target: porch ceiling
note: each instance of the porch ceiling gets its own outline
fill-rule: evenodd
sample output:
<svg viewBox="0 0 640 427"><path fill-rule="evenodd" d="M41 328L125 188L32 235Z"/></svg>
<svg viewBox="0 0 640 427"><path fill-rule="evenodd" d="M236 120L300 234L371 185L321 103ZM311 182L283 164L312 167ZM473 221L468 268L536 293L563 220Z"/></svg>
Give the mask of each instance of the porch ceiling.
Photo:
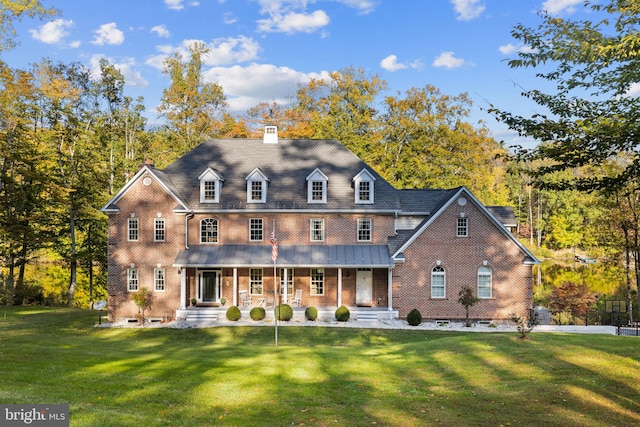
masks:
<svg viewBox="0 0 640 427"><path fill-rule="evenodd" d="M348 267L375 268L390 268L394 265L386 245L280 245L276 265L280 267ZM193 246L178 253L173 265L177 267L234 267L267 266L273 265L271 254L271 245L217 245L213 246Z"/></svg>

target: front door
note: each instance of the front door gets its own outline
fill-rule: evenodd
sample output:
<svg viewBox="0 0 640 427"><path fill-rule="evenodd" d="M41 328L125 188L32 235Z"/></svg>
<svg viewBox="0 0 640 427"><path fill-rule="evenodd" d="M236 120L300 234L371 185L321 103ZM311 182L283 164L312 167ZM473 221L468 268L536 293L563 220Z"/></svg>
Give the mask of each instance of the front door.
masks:
<svg viewBox="0 0 640 427"><path fill-rule="evenodd" d="M356 282L356 304L359 306L371 306L373 297L372 269L357 269Z"/></svg>
<svg viewBox="0 0 640 427"><path fill-rule="evenodd" d="M200 274L200 292L202 302L214 302L219 300L220 296L220 276L218 271L202 271Z"/></svg>

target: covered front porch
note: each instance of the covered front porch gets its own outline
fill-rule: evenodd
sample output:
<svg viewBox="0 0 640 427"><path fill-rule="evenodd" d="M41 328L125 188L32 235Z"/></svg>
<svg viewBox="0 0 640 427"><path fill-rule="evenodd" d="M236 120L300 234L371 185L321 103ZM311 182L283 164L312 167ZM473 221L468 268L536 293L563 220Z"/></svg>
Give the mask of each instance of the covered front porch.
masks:
<svg viewBox="0 0 640 427"><path fill-rule="evenodd" d="M389 255L387 245L353 245L281 246L276 263L272 262L270 245L223 245L219 246L199 246L181 251L173 264L180 270L180 305L175 316L183 318L193 310L203 313L218 313L233 305L248 311L254 306L270 307L278 303L287 303L304 315L304 307L315 306L326 317L333 317L336 308L342 305L349 306L352 313L381 312L387 318L393 314L392 273L393 262Z"/></svg>
<svg viewBox="0 0 640 427"><path fill-rule="evenodd" d="M184 320L197 322L226 320L226 312L229 306L194 306L183 309L176 310L176 318ZM347 306L350 312L350 320L357 321L374 321L398 318L398 310L389 309L388 307L369 307ZM324 320L335 320L335 312L337 307L326 306L318 307L318 317L316 321L321 322ZM306 307L292 307L293 311L293 317L290 322L301 322L306 320L305 315ZM266 307L265 310L266 315L264 321L270 322L274 321L274 307ZM250 311L252 307L239 307L241 312L242 319L250 319Z"/></svg>

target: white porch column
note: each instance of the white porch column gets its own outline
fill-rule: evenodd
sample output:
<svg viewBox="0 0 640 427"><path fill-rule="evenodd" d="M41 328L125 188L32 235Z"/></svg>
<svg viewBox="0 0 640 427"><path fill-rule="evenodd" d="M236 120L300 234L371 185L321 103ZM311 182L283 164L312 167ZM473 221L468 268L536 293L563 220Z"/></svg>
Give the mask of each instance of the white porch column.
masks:
<svg viewBox="0 0 640 427"><path fill-rule="evenodd" d="M238 305L237 296L238 298L238 284L237 267L233 267L233 305L236 306Z"/></svg>
<svg viewBox="0 0 640 427"><path fill-rule="evenodd" d="M186 293L186 267L182 267L180 271L181 276L180 283L180 309L185 309Z"/></svg>
<svg viewBox="0 0 640 427"><path fill-rule="evenodd" d="M388 268L388 303L389 319L392 320L393 318L393 289L392 268Z"/></svg>
<svg viewBox="0 0 640 427"><path fill-rule="evenodd" d="M338 280L337 299L337 305L339 308L342 304L342 268L338 268Z"/></svg>

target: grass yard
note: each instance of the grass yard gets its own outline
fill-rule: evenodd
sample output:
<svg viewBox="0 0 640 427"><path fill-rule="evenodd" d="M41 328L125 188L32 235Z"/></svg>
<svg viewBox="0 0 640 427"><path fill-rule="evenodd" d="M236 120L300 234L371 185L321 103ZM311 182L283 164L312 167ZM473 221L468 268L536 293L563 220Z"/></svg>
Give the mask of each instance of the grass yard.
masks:
<svg viewBox="0 0 640 427"><path fill-rule="evenodd" d="M280 326L278 348L274 345L274 327L228 327L180 330L164 328L105 329L92 327L98 319L95 312L72 309L30 308L8 308L0 310L0 403L33 404L69 403L72 426L205 426L218 425L249 426L559 426L640 426L640 338L568 334L532 333L527 340L519 340L516 333L475 333Z"/></svg>

